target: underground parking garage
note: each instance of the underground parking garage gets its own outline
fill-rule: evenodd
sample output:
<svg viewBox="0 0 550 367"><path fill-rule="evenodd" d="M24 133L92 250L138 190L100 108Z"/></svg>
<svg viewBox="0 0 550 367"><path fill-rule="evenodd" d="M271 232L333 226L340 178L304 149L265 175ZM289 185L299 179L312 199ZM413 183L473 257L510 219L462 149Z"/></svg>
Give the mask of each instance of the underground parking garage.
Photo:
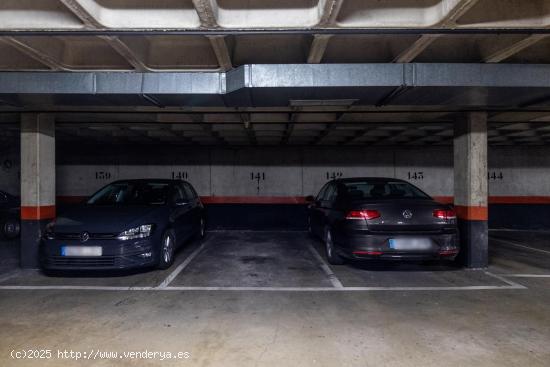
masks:
<svg viewBox="0 0 550 367"><path fill-rule="evenodd" d="M547 366L550 359L550 185L550 94L547 1L444 0L410 1L301 0L297 1L178 1L50 0L38 2L18 0L0 4L0 366L122 365L288 366L467 366Z"/></svg>

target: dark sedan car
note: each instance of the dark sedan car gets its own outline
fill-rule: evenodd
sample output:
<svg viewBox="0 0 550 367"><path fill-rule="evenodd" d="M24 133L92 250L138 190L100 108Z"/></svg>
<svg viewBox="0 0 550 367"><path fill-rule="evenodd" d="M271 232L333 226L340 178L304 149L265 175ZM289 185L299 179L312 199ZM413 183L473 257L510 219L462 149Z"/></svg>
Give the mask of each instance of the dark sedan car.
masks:
<svg viewBox="0 0 550 367"><path fill-rule="evenodd" d="M147 179L117 181L106 186L90 197L85 204L69 208L48 225L42 242L41 253L41 262L44 269L49 270L82 269L123 269L156 266L162 269L168 268L173 262L176 248L195 235L204 236L205 230L204 208L194 188L188 182L177 180Z"/></svg>
<svg viewBox="0 0 550 367"><path fill-rule="evenodd" d="M0 237L6 239L12 239L18 237L20 233L20 201L18 198L3 191L0 191Z"/></svg>
<svg viewBox="0 0 550 367"><path fill-rule="evenodd" d="M321 190L316 198L310 197L312 203L309 208L309 228L311 233L324 239L328 260L332 264L341 264L347 259L416 260L443 259L453 260L459 252L458 233L455 212L451 207L437 203L429 196L416 187L406 181L390 178L350 178L330 181Z"/></svg>

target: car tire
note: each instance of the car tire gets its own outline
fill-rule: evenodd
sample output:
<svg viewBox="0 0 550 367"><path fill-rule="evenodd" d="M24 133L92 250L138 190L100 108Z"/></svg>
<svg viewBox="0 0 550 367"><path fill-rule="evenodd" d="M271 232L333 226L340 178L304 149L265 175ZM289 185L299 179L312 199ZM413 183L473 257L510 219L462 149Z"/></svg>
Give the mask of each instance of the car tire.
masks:
<svg viewBox="0 0 550 367"><path fill-rule="evenodd" d="M176 243L174 234L172 230L167 230L164 234L162 238L161 245L159 253L159 258L158 269L167 269L174 263L175 249Z"/></svg>
<svg viewBox="0 0 550 367"><path fill-rule="evenodd" d="M14 218L7 218L0 223L0 236L4 239L11 240L17 238L20 234L20 223L18 219Z"/></svg>
<svg viewBox="0 0 550 367"><path fill-rule="evenodd" d="M330 229L325 230L325 246L328 263L332 265L340 265L344 264L344 260L341 256L336 253L335 248L333 241L332 236Z"/></svg>
<svg viewBox="0 0 550 367"><path fill-rule="evenodd" d="M206 226L205 219L201 217L199 226L199 230L197 235L200 240L204 239L206 235Z"/></svg>
<svg viewBox="0 0 550 367"><path fill-rule="evenodd" d="M308 217L308 225L307 230L310 237L315 237L311 223L311 217Z"/></svg>

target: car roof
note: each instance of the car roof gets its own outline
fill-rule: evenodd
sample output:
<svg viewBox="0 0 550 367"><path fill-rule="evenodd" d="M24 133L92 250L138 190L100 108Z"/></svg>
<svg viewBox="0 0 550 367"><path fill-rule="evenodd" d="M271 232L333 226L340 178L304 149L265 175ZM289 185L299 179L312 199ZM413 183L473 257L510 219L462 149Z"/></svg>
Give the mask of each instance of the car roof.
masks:
<svg viewBox="0 0 550 367"><path fill-rule="evenodd" d="M184 180L176 179L160 179L148 178L146 179L130 179L118 180L111 183L111 184L120 183L146 183L150 182L151 183L164 183L169 184L185 182Z"/></svg>
<svg viewBox="0 0 550 367"><path fill-rule="evenodd" d="M373 182L386 182L391 181L396 182L394 181L403 182L408 182L406 181L401 179L385 177L354 177L352 178L341 178L333 180L333 182L338 183L349 183L366 181Z"/></svg>

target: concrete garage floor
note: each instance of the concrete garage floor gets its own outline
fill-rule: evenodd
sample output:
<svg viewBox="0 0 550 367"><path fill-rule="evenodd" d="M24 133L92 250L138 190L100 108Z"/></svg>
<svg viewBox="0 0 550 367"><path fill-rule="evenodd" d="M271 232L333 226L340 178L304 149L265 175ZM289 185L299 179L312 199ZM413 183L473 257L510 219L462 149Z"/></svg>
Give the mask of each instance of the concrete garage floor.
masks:
<svg viewBox="0 0 550 367"><path fill-rule="evenodd" d="M550 357L550 233L492 231L491 264L487 270L466 270L435 264L327 266L320 243L302 232L211 232L203 243L190 243L178 254L177 263L169 270L109 277L47 277L37 271L16 270L13 261L2 260L0 276L0 366L44 365L51 366L92 365L189 366L465 366L547 366ZM97 352L189 352L188 359L133 359L119 354L115 359L99 359ZM25 349L51 349L53 358L36 361L11 359L10 352ZM80 352L92 361L58 358L57 350ZM16 254L16 244L2 243L4 259Z"/></svg>

